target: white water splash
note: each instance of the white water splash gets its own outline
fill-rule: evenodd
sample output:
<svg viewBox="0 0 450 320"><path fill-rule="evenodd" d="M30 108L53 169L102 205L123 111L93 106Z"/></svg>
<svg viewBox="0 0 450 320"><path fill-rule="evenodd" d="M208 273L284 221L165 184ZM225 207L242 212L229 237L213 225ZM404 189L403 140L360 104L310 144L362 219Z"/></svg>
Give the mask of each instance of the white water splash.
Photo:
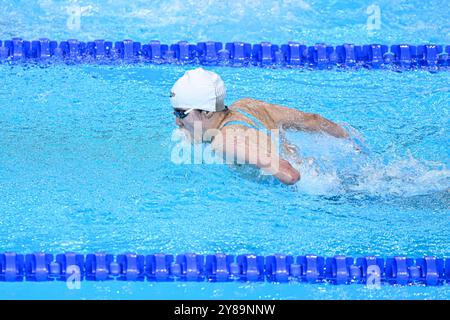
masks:
<svg viewBox="0 0 450 320"><path fill-rule="evenodd" d="M300 191L309 194L324 195L337 194L360 193L372 196L391 196L406 197L429 194L450 189L450 170L442 163L415 159L410 152L406 158L393 155L391 160L387 162L382 160L378 155L372 154L364 143L361 136L356 134L358 131L350 130L353 139L347 140L338 139L324 135L301 133L287 133L287 138L298 147L300 157L305 160L300 164L293 164L300 171L303 177L297 186ZM358 141L356 147L354 143L356 136Z"/></svg>

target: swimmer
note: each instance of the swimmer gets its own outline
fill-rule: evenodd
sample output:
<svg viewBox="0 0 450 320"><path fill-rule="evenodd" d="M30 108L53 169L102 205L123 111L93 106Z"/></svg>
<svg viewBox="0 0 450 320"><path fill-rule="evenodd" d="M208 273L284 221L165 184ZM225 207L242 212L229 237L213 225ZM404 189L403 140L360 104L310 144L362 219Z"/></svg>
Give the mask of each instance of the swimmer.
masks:
<svg viewBox="0 0 450 320"><path fill-rule="evenodd" d="M307 113L294 109L249 98L244 98L235 102L229 107L225 106L224 101L226 93L224 83L218 74L200 68L186 72L174 85L171 90L170 98L176 118L176 123L180 129L184 130L194 142L205 143L211 143L211 147L214 152L227 160L231 159L238 164L248 164L255 165L266 173L272 175L285 184L294 184L300 180L300 172L293 167L281 154L296 154L295 146L289 144L280 130L287 129L314 132L322 132L338 138L349 138L348 133L339 125L317 114ZM281 149L277 147L279 139L281 143Z"/></svg>

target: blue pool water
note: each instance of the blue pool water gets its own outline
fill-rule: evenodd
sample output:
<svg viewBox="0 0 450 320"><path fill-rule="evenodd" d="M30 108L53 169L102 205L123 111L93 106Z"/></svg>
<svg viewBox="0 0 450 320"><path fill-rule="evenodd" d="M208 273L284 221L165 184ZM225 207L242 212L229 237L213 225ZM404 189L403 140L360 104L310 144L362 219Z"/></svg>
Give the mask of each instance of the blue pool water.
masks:
<svg viewBox="0 0 450 320"><path fill-rule="evenodd" d="M168 96L170 86L191 66L122 65L110 66L57 64L52 66L4 65L0 66L0 251L59 253L69 251L84 253L99 251L151 253L155 252L178 253L190 251L203 254L219 252L237 254L250 252L263 255L281 252L288 254L411 256L450 256L447 242L450 238L449 73L366 71L315 71L225 68L209 68L222 76L228 88L227 103L248 96L320 114L337 122L349 124L363 136L368 152L358 155L348 143L322 136L288 132L288 136L299 148L302 155L314 157L314 162L300 166L303 177L297 185L288 187L249 168L238 169L217 165L176 165L171 162L172 132L175 127ZM93 6L88 15L81 17L81 30L67 30L65 8L76 2L42 0L30 5L24 1L0 1L0 38L16 36L32 39L44 36L57 39L75 37L85 40L131 38L144 41L157 38L167 42L179 40L232 40L281 42L293 39L309 43L374 42L449 43L448 8L444 1L431 1L427 8L422 2L402 1L379 1L383 20L381 30L369 36L364 28L369 2L353 1L343 7L335 2L251 1L246 4L225 5L218 1L167 2L77 1L80 6ZM375 291L359 286L337 286L321 284L169 283L83 282L81 290L68 290L64 283L1 283L0 298L275 298L331 298L450 299L450 286L387 286ZM228 18L222 14L224 10L238 13ZM253 14L255 24L247 22Z"/></svg>

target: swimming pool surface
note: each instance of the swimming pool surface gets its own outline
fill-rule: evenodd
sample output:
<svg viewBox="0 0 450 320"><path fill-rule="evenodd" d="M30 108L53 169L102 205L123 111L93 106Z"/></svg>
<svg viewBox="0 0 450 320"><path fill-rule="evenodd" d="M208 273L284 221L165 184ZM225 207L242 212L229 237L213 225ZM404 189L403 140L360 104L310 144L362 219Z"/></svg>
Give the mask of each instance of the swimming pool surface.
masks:
<svg viewBox="0 0 450 320"><path fill-rule="evenodd" d="M191 66L155 65L0 65L0 251L63 253L67 251L86 253L98 251L152 253L252 253L266 255L273 253L366 256L450 256L448 242L450 238L449 73L370 71L305 71L293 69L235 68L208 68L220 74L228 89L227 104L243 97L252 97L320 114L336 122L349 124L364 137L369 152L361 154L355 152L348 143L318 135L287 133L304 155L314 157L314 163L300 166L303 178L296 186L286 186L249 168L232 168L220 165L176 165L171 162L172 132L175 126L168 95L171 85ZM33 39L45 36L56 39L74 37L85 40L130 38L146 41L156 38L167 42L181 40L258 41L269 40L275 43L291 40L337 44L344 42L366 43L379 42L391 44L398 42L447 44L449 40L448 9L444 1L430 1L428 7L417 1L380 1L383 23L379 33L368 35L365 29L367 1L351 1L343 7L334 2L258 1L226 5L218 1L173 2L77 1L80 6L92 6L89 14L81 18L81 30L66 29L66 6L75 2L45 0L30 5L24 1L0 1L0 38L18 36ZM378 290L370 290L361 285L337 286L323 284L219 283L171 283L83 282L81 290L68 290L63 282L53 283L1 283L0 298L206 298L228 299L262 298L365 299L450 299L450 286L384 286ZM220 13L224 11L237 13L228 17ZM254 15L254 25L248 22L249 15ZM209 3L217 6L203 9Z"/></svg>

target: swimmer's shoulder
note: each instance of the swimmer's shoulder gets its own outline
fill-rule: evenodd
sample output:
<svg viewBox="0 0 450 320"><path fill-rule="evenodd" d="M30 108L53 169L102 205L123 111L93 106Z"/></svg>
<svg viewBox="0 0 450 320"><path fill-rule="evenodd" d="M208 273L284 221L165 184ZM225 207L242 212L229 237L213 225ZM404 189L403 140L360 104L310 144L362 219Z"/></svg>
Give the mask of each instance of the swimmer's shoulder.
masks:
<svg viewBox="0 0 450 320"><path fill-rule="evenodd" d="M241 98L234 102L230 107L231 109L236 108L244 107L247 108L251 108L260 107L267 103L263 101L251 98L245 97L246 98Z"/></svg>
<svg viewBox="0 0 450 320"><path fill-rule="evenodd" d="M252 98L249 98L245 97L247 98L242 98L234 102L230 107L230 109L243 107L249 109L257 109L261 110L262 109L268 112L268 113L275 112L285 111L287 109L291 109L284 106L276 104L269 103L265 101Z"/></svg>
<svg viewBox="0 0 450 320"><path fill-rule="evenodd" d="M267 120L269 119L273 120L267 123L270 127L272 122L276 122L275 120L282 114L288 113L292 111L290 108L283 106L266 102L261 100L250 98L241 98L232 104L230 107L231 111L236 108L241 109L252 114L253 115L258 117L258 118Z"/></svg>
<svg viewBox="0 0 450 320"><path fill-rule="evenodd" d="M241 98L233 103L230 107L231 110L238 109L240 109L258 117L262 116L265 117L270 116L270 115L274 110L271 104L264 101L251 98Z"/></svg>

